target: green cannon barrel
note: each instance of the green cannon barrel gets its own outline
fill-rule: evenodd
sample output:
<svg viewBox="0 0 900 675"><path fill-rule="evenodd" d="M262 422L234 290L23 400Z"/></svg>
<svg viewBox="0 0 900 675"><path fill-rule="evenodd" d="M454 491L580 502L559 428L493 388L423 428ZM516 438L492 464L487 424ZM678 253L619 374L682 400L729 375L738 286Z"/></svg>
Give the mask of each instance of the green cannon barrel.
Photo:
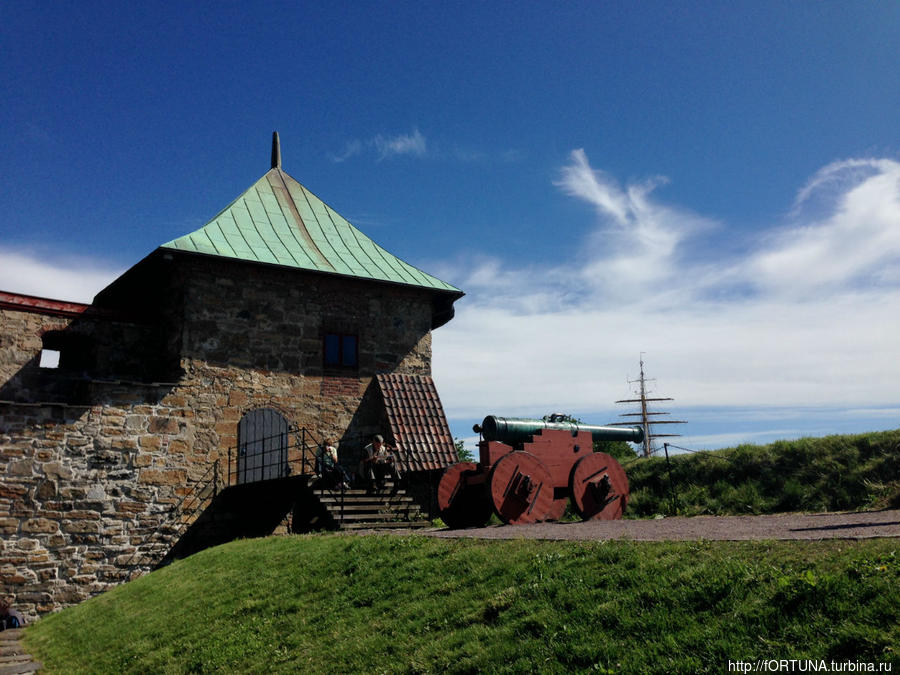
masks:
<svg viewBox="0 0 900 675"><path fill-rule="evenodd" d="M573 435L582 431L590 432L594 441L602 440L617 441L621 440L640 444L645 436L641 426L625 427L601 426L561 422L549 422L539 419L507 418L490 415L485 417L481 425L474 425L473 430L477 433L482 434L484 439L490 441L498 441L511 445L528 442L539 432L544 429L563 430L570 431Z"/></svg>

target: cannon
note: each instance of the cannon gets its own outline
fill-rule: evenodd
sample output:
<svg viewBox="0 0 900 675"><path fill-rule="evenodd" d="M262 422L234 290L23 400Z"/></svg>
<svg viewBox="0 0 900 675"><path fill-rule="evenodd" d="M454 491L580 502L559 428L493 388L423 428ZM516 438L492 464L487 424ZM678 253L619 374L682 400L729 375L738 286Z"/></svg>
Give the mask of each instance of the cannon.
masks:
<svg viewBox="0 0 900 675"><path fill-rule="evenodd" d="M638 443L643 442L643 429L639 427L610 427L578 424L560 420L558 416L551 416L549 420L507 418L490 415L472 429L480 434L479 462L460 462L447 468L438 485L438 504L441 518L451 529L484 526L493 512L506 524L520 524L560 519L570 498L576 513L584 520L621 518L629 493L627 477L619 462L606 453L593 452L593 440L622 440Z"/></svg>

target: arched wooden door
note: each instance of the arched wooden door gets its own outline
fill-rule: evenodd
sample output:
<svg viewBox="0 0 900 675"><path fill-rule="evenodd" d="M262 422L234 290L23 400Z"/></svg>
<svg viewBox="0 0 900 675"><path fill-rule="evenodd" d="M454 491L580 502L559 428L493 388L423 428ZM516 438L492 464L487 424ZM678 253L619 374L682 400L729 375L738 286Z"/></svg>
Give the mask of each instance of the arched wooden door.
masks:
<svg viewBox="0 0 900 675"><path fill-rule="evenodd" d="M287 475L287 466L289 435L289 423L276 409L262 408L249 411L241 419L238 426L238 444L237 483L247 483L283 477Z"/></svg>

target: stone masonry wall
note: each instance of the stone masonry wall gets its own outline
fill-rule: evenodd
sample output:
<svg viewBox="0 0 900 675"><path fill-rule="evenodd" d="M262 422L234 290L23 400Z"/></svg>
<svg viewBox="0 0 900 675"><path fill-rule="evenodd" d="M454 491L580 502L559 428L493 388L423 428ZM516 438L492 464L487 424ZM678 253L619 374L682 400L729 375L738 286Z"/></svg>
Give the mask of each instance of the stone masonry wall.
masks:
<svg viewBox="0 0 900 675"><path fill-rule="evenodd" d="M245 412L265 406L277 409L294 425L343 439L341 459L351 465L360 439L379 431L371 380L376 372L431 373L431 299L428 292L410 288L194 258L180 267L178 281L184 313L179 326L181 375L169 383L148 377L113 379L110 374L36 372L42 331L74 329L94 335L106 351L115 349L108 335L127 336L119 345L122 358L104 357L110 363L133 363L142 353L152 362L160 345L173 342L172 337L106 320L89 321L0 309L0 594L31 618L87 598L148 569L141 561L139 546L174 504L220 459L224 466L237 441L237 425ZM322 354L324 333L335 331L359 335L359 365L354 368L324 368ZM77 383L77 395L55 385L54 377ZM23 381L39 383L23 396Z"/></svg>
<svg viewBox="0 0 900 675"><path fill-rule="evenodd" d="M212 259L194 261L186 274L182 361L190 379L211 383L214 389L229 391L229 406L211 409L217 440L228 448L237 445L236 424L242 414L256 407L271 407L280 411L289 421L316 434L345 440L340 459L352 466L360 439L378 432L381 413L376 396L367 396L376 372L431 374L431 300L427 291L323 275L298 275L267 267L246 266L239 277L231 265ZM323 339L327 331L358 335L358 368L326 368L323 364Z"/></svg>

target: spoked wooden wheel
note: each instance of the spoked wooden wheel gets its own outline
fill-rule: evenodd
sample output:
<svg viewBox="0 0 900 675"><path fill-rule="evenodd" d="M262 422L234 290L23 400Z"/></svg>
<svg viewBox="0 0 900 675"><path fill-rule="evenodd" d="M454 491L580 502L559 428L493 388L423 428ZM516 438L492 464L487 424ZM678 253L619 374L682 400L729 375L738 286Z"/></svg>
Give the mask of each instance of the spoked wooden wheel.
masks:
<svg viewBox="0 0 900 675"><path fill-rule="evenodd" d="M491 471L489 490L494 509L500 519L507 524L519 524L539 522L549 519L553 510L553 502L554 492L549 471L538 458L527 452L515 451L498 460Z"/></svg>
<svg viewBox="0 0 900 675"><path fill-rule="evenodd" d="M621 518L628 501L629 490L627 477L623 468L614 458L605 453L593 453L580 459L573 468L569 485L574 509L584 520L595 519L609 520Z"/></svg>
<svg viewBox="0 0 900 675"><path fill-rule="evenodd" d="M469 479L476 478L481 474L477 463L471 462L462 462L448 467L443 474L438 487L438 506L441 518L450 529L458 529L468 527L481 527L487 523L491 514L491 503L486 493L486 488L483 475L481 482L469 485Z"/></svg>

